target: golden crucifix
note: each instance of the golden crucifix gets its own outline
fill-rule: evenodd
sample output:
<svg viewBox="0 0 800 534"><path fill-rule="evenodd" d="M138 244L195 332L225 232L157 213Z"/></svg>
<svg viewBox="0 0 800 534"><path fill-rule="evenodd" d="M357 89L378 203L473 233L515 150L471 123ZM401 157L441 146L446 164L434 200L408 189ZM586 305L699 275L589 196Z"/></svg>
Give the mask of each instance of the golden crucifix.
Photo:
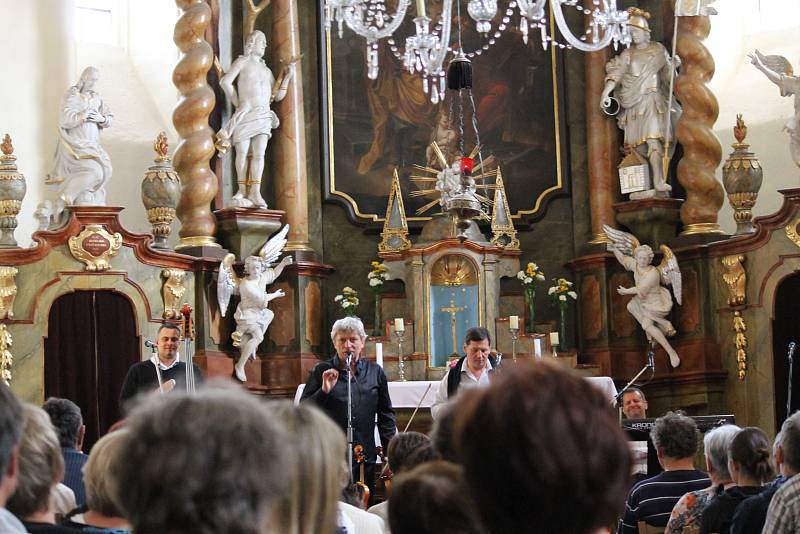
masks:
<svg viewBox="0 0 800 534"><path fill-rule="evenodd" d="M439 310L451 314L451 328L453 347L453 353L458 353L457 341L456 324L456 314L460 311L465 310L465 307L456 307L453 299L451 299L449 307L443 307Z"/></svg>

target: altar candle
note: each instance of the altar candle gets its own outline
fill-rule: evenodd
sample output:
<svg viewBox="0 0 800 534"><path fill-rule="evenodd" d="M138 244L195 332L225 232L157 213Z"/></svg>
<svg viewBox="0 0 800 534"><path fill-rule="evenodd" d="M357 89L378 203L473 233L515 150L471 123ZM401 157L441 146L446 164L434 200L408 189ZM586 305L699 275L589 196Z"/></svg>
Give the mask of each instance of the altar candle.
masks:
<svg viewBox="0 0 800 534"><path fill-rule="evenodd" d="M518 330L519 328L519 317L513 315L509 317L509 328L512 330Z"/></svg>
<svg viewBox="0 0 800 534"><path fill-rule="evenodd" d="M376 343L375 348L376 358L376 362L379 366L383 367L383 350L382 343L378 342L380 343Z"/></svg>
<svg viewBox="0 0 800 534"><path fill-rule="evenodd" d="M425 17L426 15L425 4L425 0L416 0L417 17Z"/></svg>
<svg viewBox="0 0 800 534"><path fill-rule="evenodd" d="M404 319L402 318L395 318L394 321L394 328L396 332L404 332L405 328L404 323Z"/></svg>
<svg viewBox="0 0 800 534"><path fill-rule="evenodd" d="M555 346L559 345L559 334L556 332L551 332L549 335L551 345Z"/></svg>

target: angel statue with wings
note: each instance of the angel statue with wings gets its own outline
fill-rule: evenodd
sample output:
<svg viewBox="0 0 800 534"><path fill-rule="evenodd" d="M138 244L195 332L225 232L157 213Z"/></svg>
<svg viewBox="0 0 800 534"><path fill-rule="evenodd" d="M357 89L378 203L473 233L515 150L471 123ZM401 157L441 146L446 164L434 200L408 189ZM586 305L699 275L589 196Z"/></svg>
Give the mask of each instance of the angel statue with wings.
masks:
<svg viewBox="0 0 800 534"><path fill-rule="evenodd" d="M609 240L608 249L625 268L634 274L635 287L627 288L620 286L616 291L621 295L634 295L627 305L627 309L641 325L651 344L658 343L663 347L669 356L671 365L676 368L680 363L680 358L666 338L673 336L676 332L672 324L666 318L672 307L672 297L668 289L661 285L671 285L677 302L681 305L681 275L677 260L669 247L661 245L660 249L663 254L663 261L657 267L651 264L654 254L650 246L640 244L637 238L631 234L604 225L604 231Z"/></svg>
<svg viewBox="0 0 800 534"><path fill-rule="evenodd" d="M241 297L234 316L237 326L232 336L234 346L240 349L240 357L235 366L236 377L242 382L246 382L245 365L250 358L255 359L257 348L263 340L266 332L275 315L268 307L270 301L285 295L283 290L267 292L266 287L278 278L285 267L292 264L292 258L288 256L284 257L275 268L271 267L278 258L287 242L287 235L289 228L287 224L261 248L258 256L248 256L244 262L245 278L239 279L232 267L236 257L232 254L227 254L220 265L217 292L218 301L222 315L225 316L231 295L237 294Z"/></svg>

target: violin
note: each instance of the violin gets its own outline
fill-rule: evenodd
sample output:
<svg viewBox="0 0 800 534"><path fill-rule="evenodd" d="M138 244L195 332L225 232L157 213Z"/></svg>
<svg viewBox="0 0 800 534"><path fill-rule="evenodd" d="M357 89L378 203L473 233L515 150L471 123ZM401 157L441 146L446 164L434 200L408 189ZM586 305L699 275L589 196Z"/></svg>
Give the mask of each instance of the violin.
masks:
<svg viewBox="0 0 800 534"><path fill-rule="evenodd" d="M191 315L193 310L189 303L184 303L181 309L182 320L181 329L181 336L184 342L184 353L186 360L185 368L186 388L188 393L195 393L195 381L193 359L193 349L194 329Z"/></svg>
<svg viewBox="0 0 800 534"><path fill-rule="evenodd" d="M356 444L353 451L356 461L359 465L359 480L355 483L363 503L363 509L367 509L370 497L370 492L369 488L365 482L365 473L364 475L365 459L364 450L362 444Z"/></svg>
<svg viewBox="0 0 800 534"><path fill-rule="evenodd" d="M387 497L391 490L392 481L394 474L389 466L387 458L383 452L382 446L376 446L376 455L380 458L382 463L382 467L379 479L383 481Z"/></svg>

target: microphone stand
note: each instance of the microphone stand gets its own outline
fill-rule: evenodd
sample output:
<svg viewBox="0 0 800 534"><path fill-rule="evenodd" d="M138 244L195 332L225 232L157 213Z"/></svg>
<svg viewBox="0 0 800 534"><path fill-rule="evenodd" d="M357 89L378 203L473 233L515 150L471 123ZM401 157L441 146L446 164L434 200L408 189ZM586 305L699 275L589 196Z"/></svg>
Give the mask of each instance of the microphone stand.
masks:
<svg viewBox="0 0 800 534"><path fill-rule="evenodd" d="M792 395L793 369L793 354L795 350L796 346L796 342L790 342L788 348L788 355L787 353L789 370L788 374L788 378L787 405L787 411L786 418L788 418L791 414Z"/></svg>
<svg viewBox="0 0 800 534"><path fill-rule="evenodd" d="M645 372L649 369L654 374L654 351L652 347L647 352L648 361L646 365L620 390L614 398L615 405L618 409L620 425L622 422L622 405L621 401L626 391L628 391Z"/></svg>
<svg viewBox="0 0 800 534"><path fill-rule="evenodd" d="M350 484L354 484L353 469L353 451L354 443L352 417L352 388L351 384L352 376L352 369L351 367L353 356L352 352L347 352L346 356L347 376L347 396L348 400L347 405L347 431L348 453L348 468Z"/></svg>

